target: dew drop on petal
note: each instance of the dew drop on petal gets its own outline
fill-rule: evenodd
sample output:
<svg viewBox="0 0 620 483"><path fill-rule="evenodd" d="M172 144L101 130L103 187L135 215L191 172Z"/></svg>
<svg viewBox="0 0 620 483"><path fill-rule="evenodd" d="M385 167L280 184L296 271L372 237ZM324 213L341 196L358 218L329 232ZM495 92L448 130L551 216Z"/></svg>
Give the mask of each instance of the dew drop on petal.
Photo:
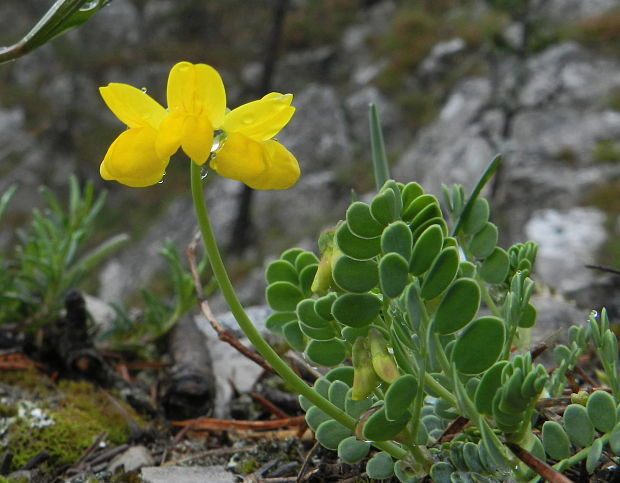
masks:
<svg viewBox="0 0 620 483"><path fill-rule="evenodd" d="M147 89L146 87L142 87L140 90L144 93L147 93Z"/></svg>
<svg viewBox="0 0 620 483"><path fill-rule="evenodd" d="M87 2L78 10L83 11L88 11L98 6L99 4L99 0L94 0Z"/></svg>
<svg viewBox="0 0 620 483"><path fill-rule="evenodd" d="M249 125L255 122L255 116L251 115L247 115L242 119L242 123L246 125Z"/></svg>

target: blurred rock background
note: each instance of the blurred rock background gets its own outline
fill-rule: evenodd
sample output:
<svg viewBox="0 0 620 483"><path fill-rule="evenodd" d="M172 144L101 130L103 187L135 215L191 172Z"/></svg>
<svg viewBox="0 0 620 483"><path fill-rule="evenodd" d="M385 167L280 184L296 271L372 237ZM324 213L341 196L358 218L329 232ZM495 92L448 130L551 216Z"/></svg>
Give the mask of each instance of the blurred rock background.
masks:
<svg viewBox="0 0 620 483"><path fill-rule="evenodd" d="M295 244L314 250L318 233L341 219L353 191L361 196L373 189L367 129L367 103L378 104L394 178L403 181L417 180L430 192L440 195L440 183L462 183L469 191L494 154L504 153L503 166L487 192L505 246L530 239L540 243L537 278L585 309L607 306L619 316L618 277L584 268L593 263L620 268L620 4L615 0L531 0L522 2L467 0L114 0L85 26L10 64L0 65L0 192L13 183L21 185L0 235L0 243L9 243L13 230L41 200L36 194L41 183L65 194L70 172L110 192L106 209L100 220L100 238L120 232L130 233L134 241L104 266L89 290L109 302L131 301L141 286L155 287L165 296L164 260L157 254L168 237L184 250L196 229L188 188L186 159L173 159L163 183L146 189L132 189L99 179L98 166L109 144L123 128L101 101L96 88L115 81L147 88L150 95L163 102L167 72L179 60L210 63L222 73L232 107L270 91L293 92L297 114L278 138L298 157L303 174L296 187L284 192L248 192L240 183L212 176L206 192L219 241L227 248L234 280L246 305L263 303L263 264ZM0 46L16 42L52 3L38 0L5 0L0 3ZM224 308L216 298L214 310Z"/></svg>

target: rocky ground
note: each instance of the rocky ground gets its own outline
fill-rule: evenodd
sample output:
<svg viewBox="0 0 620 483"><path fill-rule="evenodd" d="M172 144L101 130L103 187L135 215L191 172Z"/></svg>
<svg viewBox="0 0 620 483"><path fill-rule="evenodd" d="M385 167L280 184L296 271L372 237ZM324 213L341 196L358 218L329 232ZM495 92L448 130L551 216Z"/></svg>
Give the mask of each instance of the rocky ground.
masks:
<svg viewBox="0 0 620 483"><path fill-rule="evenodd" d="M362 197L373 188L365 112L370 101L379 105L393 176L400 181L417 180L429 191L439 195L442 183L461 183L469 190L494 154L504 154L502 167L488 192L494 221L500 228L503 246L530 239L540 244L536 278L544 288L537 295L541 341L571 324L584 321L589 310L607 306L612 320L620 318L619 276L585 266L619 267L620 203L620 74L618 28L620 6L613 0L531 0L528 15L519 17L496 11L485 1L445 2L437 10L424 3L418 10L394 0L358 1L340 1L335 12L328 2L291 2L269 89L295 93L296 116L279 138L299 158L303 174L295 188L284 192L256 192L250 198L244 236L252 242L227 254L243 302L257 307L257 323L264 318L264 265L293 244L314 250L318 233L341 219L353 191ZM43 182L64 193L69 173L77 173L81 179L97 179L98 162L120 127L97 98L97 87L112 82L129 82L162 100L168 68L180 59L211 63L222 71L234 106L252 98L268 60L265 55L275 1L256 2L254 16L225 14L220 6L168 0L115 0L83 28L9 65L0 65L0 192L16 181L20 187L6 222L17 226L40 200L33 194ZM107 234L128 231L134 241L102 268L93 291L104 303L133 302L140 287L160 282L164 261L158 254L168 237L184 250L196 231L184 169L174 164L162 185L138 191L110 185L109 205L99 227ZM74 479L93 468L114 472L113 459L123 453L132 463L144 456L143 477L152 481L198 481L206 453L214 475L209 481L232 481L232 473L224 471L231 457L218 451L240 445L250 448L258 444L248 433L209 436L189 430L185 441L161 429L164 439L132 440L131 446L88 447L62 470ZM228 420L233 402L250 394L263 371L216 339L204 318L196 323L207 336L216 388L211 416ZM243 211L243 187L236 182L214 177L205 191L218 238L224 246L232 246L235 222ZM0 43L14 41L40 13L38 2L6 1L0 5ZM311 443L281 443L288 455L275 463L259 460L256 478L296 478L311 448ZM163 368L113 373L142 383L148 401L148 388L170 376ZM24 368L13 369L8 358L0 375L5 393ZM267 417L266 407L247 402L236 419L256 420L255 410ZM223 301L216 296L210 302L219 320L227 312ZM308 477L320 461L332 463L325 455L308 458ZM43 363L36 374L54 379L55 371ZM202 465L180 469L185 475L170 474L179 462ZM10 243L13 229L0 231L0 243ZM233 11L246 3L235 0L226 6ZM330 466L342 479L346 469ZM102 358L113 367L119 360Z"/></svg>

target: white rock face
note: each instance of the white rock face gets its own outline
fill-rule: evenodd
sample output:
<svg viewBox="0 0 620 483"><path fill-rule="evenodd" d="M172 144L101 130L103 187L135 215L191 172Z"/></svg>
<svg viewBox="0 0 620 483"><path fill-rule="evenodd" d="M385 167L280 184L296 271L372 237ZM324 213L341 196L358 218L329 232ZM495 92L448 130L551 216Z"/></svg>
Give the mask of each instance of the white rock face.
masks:
<svg viewBox="0 0 620 483"><path fill-rule="evenodd" d="M592 273L583 266L594 261L597 253L601 246L607 240L607 234L604 227L605 215L600 210L590 207L576 207L563 212L551 209L537 210L525 227L527 238L539 244L536 268L536 274L541 281L566 292L574 291L586 286L592 282Z"/></svg>

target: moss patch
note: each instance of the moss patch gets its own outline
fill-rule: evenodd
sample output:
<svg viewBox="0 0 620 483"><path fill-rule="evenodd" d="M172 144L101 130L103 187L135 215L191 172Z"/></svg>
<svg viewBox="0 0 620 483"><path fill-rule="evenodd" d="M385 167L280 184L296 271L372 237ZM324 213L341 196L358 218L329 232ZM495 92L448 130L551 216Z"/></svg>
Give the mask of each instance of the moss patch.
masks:
<svg viewBox="0 0 620 483"><path fill-rule="evenodd" d="M620 266L620 227L618 222L620 215L620 198L618 194L620 191L620 179L611 180L604 184L596 187L584 195L581 204L584 206L594 206L606 213L606 219L605 228L609 234L609 238L602 247L598 257L598 262L604 265L616 268Z"/></svg>
<svg viewBox="0 0 620 483"><path fill-rule="evenodd" d="M620 161L620 149L615 141L610 139L599 140L593 147L592 156L593 161L599 163L614 163Z"/></svg>
<svg viewBox="0 0 620 483"><path fill-rule="evenodd" d="M107 433L106 441L114 445L125 443L131 430L122 412L129 414L131 419L141 424L142 420L130 407L110 396L104 391L86 382L64 381L55 387L51 385L45 376L39 376L39 381L45 388L44 392L47 397L41 401L37 401L42 396L41 392L29 401L40 409L47 419L53 420L54 424L44 427L37 427L28 416L16 417L11 423L7 433L3 439L4 446L10 448L13 455L12 470L17 470L42 450L51 456L41 468L47 471L51 475L63 467L75 463L84 452L101 433ZM7 414L8 409L4 408L3 413Z"/></svg>

